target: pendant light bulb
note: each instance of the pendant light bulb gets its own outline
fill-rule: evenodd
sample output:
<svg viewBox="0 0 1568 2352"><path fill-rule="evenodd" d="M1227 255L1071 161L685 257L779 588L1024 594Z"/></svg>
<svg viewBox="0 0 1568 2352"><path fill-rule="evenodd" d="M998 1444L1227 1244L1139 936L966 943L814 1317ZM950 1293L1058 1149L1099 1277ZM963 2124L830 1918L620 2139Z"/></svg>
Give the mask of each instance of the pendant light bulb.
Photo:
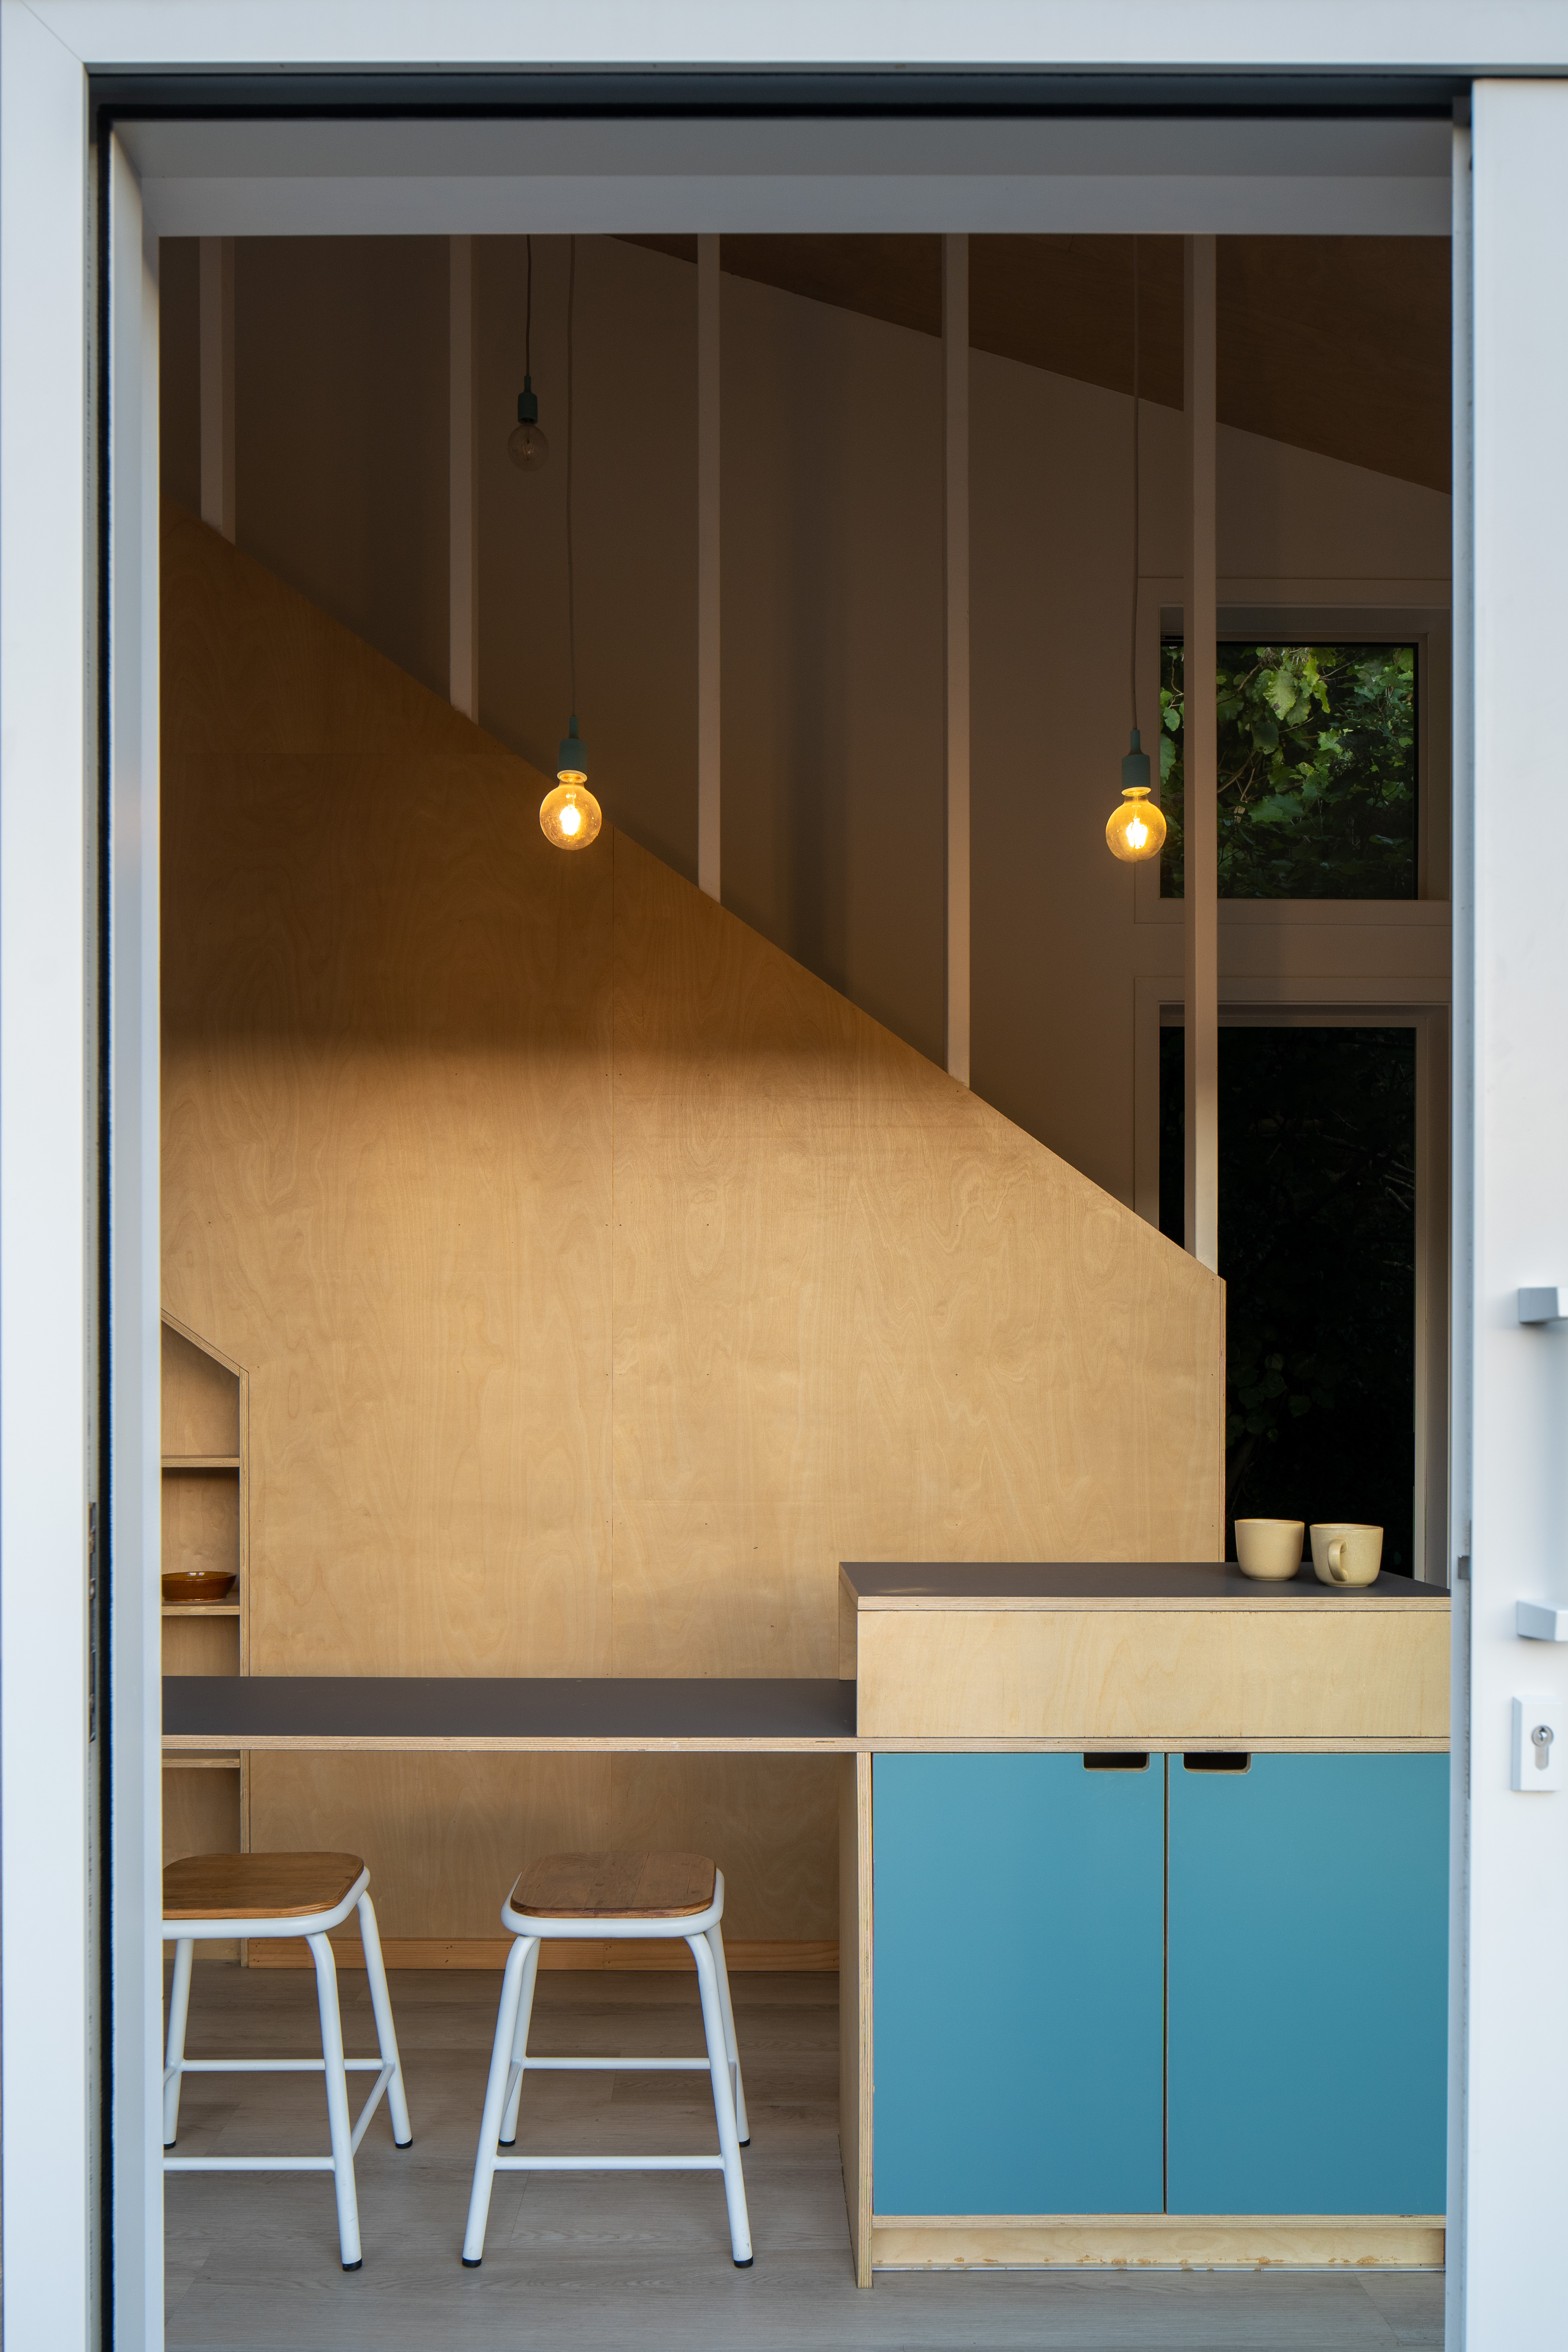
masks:
<svg viewBox="0 0 1568 2352"><path fill-rule="evenodd" d="M1167 824L1159 807L1151 801L1151 761L1142 749L1138 729L1131 730L1131 747L1122 762L1122 802L1106 823L1106 842L1113 856L1122 862L1142 862L1158 856L1166 837Z"/></svg>
<svg viewBox="0 0 1568 2352"><path fill-rule="evenodd" d="M525 472L538 472L547 464L549 456L549 444L538 423L538 398L531 386L531 376L525 373L524 387L518 403L518 425L508 439L508 454L514 465Z"/></svg>
<svg viewBox="0 0 1568 2352"><path fill-rule="evenodd" d="M568 736L561 741L556 786L542 801L540 811L541 828L554 845L566 850L584 848L596 838L603 822L599 803L588 789L585 749L577 731L576 715L570 719Z"/></svg>

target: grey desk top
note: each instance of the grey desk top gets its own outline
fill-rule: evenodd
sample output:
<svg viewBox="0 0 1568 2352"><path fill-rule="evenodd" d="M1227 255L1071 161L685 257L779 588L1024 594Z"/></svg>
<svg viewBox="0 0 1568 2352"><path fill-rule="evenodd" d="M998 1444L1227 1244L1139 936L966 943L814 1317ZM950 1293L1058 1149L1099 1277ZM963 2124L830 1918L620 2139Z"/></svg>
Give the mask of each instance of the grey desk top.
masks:
<svg viewBox="0 0 1568 2352"><path fill-rule="evenodd" d="M1348 1590L1321 1584L1309 1563L1294 1579L1281 1583L1261 1582L1246 1577L1236 1564L1184 1562L927 1564L842 1562L842 1579L861 1605L897 1603L1073 1602L1102 1606L1120 1603L1213 1606L1221 1603L1351 1606L1372 1600L1447 1609L1450 1598L1444 1588L1384 1572L1368 1587Z"/></svg>
<svg viewBox="0 0 1568 2352"><path fill-rule="evenodd" d="M856 1689L851 1681L798 1678L435 1678L229 1676L165 1676L163 1686L164 1739L193 1747L659 1747L778 1749L853 1747L856 1734Z"/></svg>

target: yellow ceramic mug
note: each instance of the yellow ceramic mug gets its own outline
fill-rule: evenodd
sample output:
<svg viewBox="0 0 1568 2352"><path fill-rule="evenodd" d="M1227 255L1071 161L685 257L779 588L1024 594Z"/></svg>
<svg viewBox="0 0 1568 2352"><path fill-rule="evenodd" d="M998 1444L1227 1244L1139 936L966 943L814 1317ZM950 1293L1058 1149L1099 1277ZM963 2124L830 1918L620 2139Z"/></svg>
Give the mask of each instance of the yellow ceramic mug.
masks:
<svg viewBox="0 0 1568 2352"><path fill-rule="evenodd" d="M1237 1563L1245 1575L1256 1580L1283 1581L1293 1578L1301 1565L1304 1528L1302 1521L1238 1517L1235 1523Z"/></svg>
<svg viewBox="0 0 1568 2352"><path fill-rule="evenodd" d="M1310 1531L1312 1556L1317 1577L1325 1584L1346 1588L1364 1587L1374 1581L1380 1571L1384 1528L1361 1523L1325 1523L1312 1525Z"/></svg>

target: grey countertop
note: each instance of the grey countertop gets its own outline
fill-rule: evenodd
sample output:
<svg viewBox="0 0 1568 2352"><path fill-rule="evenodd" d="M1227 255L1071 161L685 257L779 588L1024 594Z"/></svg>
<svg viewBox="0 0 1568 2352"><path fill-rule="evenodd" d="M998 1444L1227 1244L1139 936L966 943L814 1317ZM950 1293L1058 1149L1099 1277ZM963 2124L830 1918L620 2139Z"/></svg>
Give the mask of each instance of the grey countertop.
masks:
<svg viewBox="0 0 1568 2352"><path fill-rule="evenodd" d="M1349 1589L1321 1584L1309 1561L1294 1579L1277 1584L1247 1578L1235 1563L1189 1562L1037 1563L1027 1562L955 1564L841 1562L841 1576L859 1605L1025 1603L1111 1605L1211 1607L1224 1603L1347 1606L1373 1601L1447 1609L1450 1601L1446 1588L1384 1572L1367 1587Z"/></svg>

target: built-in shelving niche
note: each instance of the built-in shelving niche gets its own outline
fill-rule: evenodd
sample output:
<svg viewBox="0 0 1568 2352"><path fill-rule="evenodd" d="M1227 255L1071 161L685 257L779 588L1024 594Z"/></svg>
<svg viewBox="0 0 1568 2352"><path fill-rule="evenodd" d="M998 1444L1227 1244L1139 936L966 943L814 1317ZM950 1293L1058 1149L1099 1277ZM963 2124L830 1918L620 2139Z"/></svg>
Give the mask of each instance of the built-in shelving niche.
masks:
<svg viewBox="0 0 1568 2352"><path fill-rule="evenodd" d="M237 1675L248 1671L247 1426L247 1386L245 1370L196 1333L165 1313L162 1331L162 1574L201 1567L228 1572L237 1580L226 1599L216 1602L163 1605L163 1662L165 1674ZM248 1759L237 1752L184 1757L165 1763L163 1774L163 1858L166 1863L190 1853L245 1850L248 1847ZM205 1958L233 1959L239 1947L214 1942L198 1948Z"/></svg>

